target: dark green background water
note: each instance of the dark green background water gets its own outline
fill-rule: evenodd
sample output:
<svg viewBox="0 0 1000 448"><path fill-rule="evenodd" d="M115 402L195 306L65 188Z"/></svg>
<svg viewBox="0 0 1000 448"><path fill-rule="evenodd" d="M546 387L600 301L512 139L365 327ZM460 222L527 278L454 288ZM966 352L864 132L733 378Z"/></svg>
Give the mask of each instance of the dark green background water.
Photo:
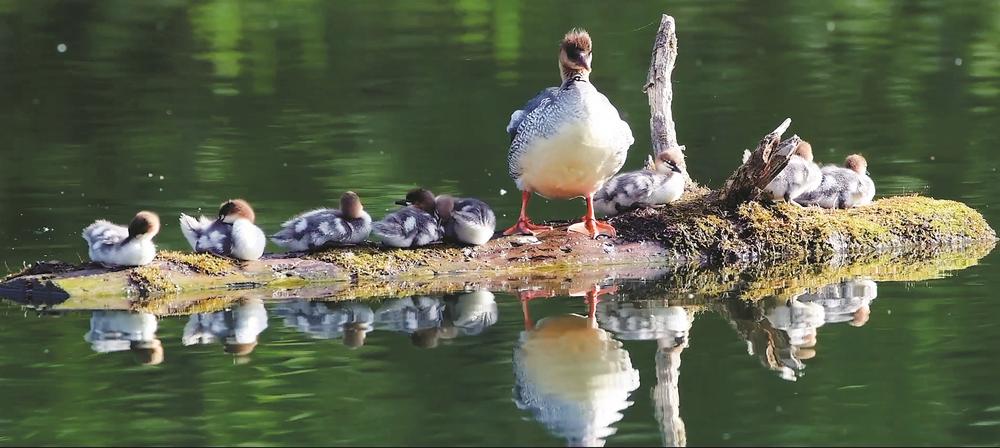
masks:
<svg viewBox="0 0 1000 448"><path fill-rule="evenodd" d="M880 194L922 193L965 202L984 212L995 226L1000 216L991 208L1000 166L1000 4L995 1L745 1L733 2L335 1L0 1L0 258L10 271L38 259L86 257L79 230L97 217L123 222L142 207L164 216L160 248L185 249L174 218L180 212L212 211L222 199L241 195L256 205L259 225L270 231L294 212L334 203L344 189L356 190L376 218L406 189L422 184L438 192L478 196L494 205L503 224L511 222L519 204L505 165L508 114L539 89L557 82L555 43L572 26L588 27L595 41L593 81L620 110L637 137L627 167L638 167L649 148L647 100L641 89L660 12L677 18L681 54L674 75L674 114L693 178L717 187L736 165L742 152L787 116L793 119L792 131L810 140L822 161L837 162L852 151L866 154ZM462 338L432 350L416 349L403 335L372 333L365 348L351 352L335 342L315 342L273 320L248 364L237 364L217 346L181 347L182 320L164 319L159 325L167 359L160 367L138 367L128 355L95 355L83 341L88 315L35 318L13 305L4 305L0 334L0 441L14 444L238 443L309 444L562 443L511 402L511 351L522 328L516 299L499 295L500 321L481 336ZM748 356L741 340L713 313L697 318L680 374L681 411L690 444L1000 443L1000 390L995 386L998 270L991 255L983 264L938 281L881 285L867 326L828 325L820 328L820 345L805 377L785 383ZM624 343L642 379L610 445L662 443L651 400L654 342ZM538 201L531 208L537 218L573 218L582 212L579 202ZM578 298L540 303L541 315L583 311Z"/></svg>

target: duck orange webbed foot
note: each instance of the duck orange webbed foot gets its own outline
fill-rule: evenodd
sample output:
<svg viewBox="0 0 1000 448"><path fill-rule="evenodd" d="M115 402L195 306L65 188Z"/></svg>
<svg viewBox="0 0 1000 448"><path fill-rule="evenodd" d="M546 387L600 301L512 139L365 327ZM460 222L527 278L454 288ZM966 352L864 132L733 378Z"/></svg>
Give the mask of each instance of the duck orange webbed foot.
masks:
<svg viewBox="0 0 1000 448"><path fill-rule="evenodd" d="M598 221L595 219L588 219L585 217L583 221L569 226L568 231L580 233L595 239L600 235L606 235L613 238L617 236L617 231L613 226L605 222Z"/></svg>
<svg viewBox="0 0 1000 448"><path fill-rule="evenodd" d="M516 224L507 229L503 233L504 236L508 236L518 234L535 235L539 232L550 230L552 230L552 226L538 225L533 223L527 219L519 219Z"/></svg>

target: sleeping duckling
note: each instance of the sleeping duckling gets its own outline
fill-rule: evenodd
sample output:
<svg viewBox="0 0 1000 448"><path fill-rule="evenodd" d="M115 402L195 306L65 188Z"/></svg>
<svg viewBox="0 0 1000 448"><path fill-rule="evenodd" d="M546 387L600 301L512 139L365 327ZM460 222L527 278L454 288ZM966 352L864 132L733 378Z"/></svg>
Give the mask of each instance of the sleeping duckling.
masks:
<svg viewBox="0 0 1000 448"><path fill-rule="evenodd" d="M84 229L81 236L87 241L90 260L97 262L115 266L139 266L148 264L155 258L156 248L152 240L160 228L160 221L157 214L147 211L139 211L131 221L127 228L104 220L98 220Z"/></svg>
<svg viewBox="0 0 1000 448"><path fill-rule="evenodd" d="M823 177L820 169L813 161L813 154L811 145L805 141L801 141L790 158L785 168L765 187L764 191L774 200L782 200L796 206L802 206L795 200L802 195L817 189L820 185Z"/></svg>
<svg viewBox="0 0 1000 448"><path fill-rule="evenodd" d="M416 204L409 204L387 215L380 221L373 223L371 234L372 238L387 246L399 248L403 248L424 246L441 240L444 235L444 231L441 227L436 216L424 210ZM397 203L406 204L406 201L398 201Z"/></svg>
<svg viewBox="0 0 1000 448"><path fill-rule="evenodd" d="M429 213L436 213L444 230L446 239L472 245L482 245L491 239L495 233L496 220L494 212L485 202L474 198L458 198L446 195L435 196L429 191L425 189L414 189L409 192L404 200L396 202L401 205L414 205Z"/></svg>
<svg viewBox="0 0 1000 448"><path fill-rule="evenodd" d="M306 251L331 246L351 245L360 243L366 240L371 232L372 222L370 215L364 209L358 195L354 192L348 191L342 195L340 202L340 209L318 209L300 214L290 219L282 225L282 229L271 237L272 241L281 246L294 251Z"/></svg>
<svg viewBox="0 0 1000 448"><path fill-rule="evenodd" d="M217 219L213 221L203 216L197 220L192 217L182 213L180 217L180 227L185 237L195 252L206 252L224 256L229 256L243 260L255 260L261 257L266 245L266 238L264 232L254 224L255 214L249 203L241 199L234 199L221 204Z"/></svg>
<svg viewBox="0 0 1000 448"><path fill-rule="evenodd" d="M848 208L870 204L875 194L875 186L867 171L867 160L859 154L853 154L846 158L844 167L828 166L822 168L822 179L818 188L799 197L798 202L804 205L815 205L825 208Z"/></svg>
<svg viewBox="0 0 1000 448"><path fill-rule="evenodd" d="M682 148L672 148L658 155L655 159L649 157L646 167L642 170L624 173L611 177L594 196L595 211L606 216L615 215L632 208L664 204L675 201L680 198L684 191L686 175L686 165Z"/></svg>

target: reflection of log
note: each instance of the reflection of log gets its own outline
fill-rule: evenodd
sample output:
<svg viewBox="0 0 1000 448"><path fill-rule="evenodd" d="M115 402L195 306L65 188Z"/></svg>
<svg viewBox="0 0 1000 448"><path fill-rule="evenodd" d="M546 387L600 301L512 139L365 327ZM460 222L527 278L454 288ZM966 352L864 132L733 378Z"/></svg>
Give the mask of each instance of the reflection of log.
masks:
<svg viewBox="0 0 1000 448"><path fill-rule="evenodd" d="M680 414L679 378L681 358L684 346L666 346L659 340L655 361L657 382L652 392L657 420L659 421L664 447L681 447L686 446L686 429Z"/></svg>
<svg viewBox="0 0 1000 448"><path fill-rule="evenodd" d="M671 74L674 68L677 52L677 39L675 33L675 23L673 17L667 15L663 15L654 43L650 65L646 83L642 90L647 94L651 111L650 125L652 140L652 150L654 156L671 148L679 147L674 124L671 104L673 95L671 80Z"/></svg>

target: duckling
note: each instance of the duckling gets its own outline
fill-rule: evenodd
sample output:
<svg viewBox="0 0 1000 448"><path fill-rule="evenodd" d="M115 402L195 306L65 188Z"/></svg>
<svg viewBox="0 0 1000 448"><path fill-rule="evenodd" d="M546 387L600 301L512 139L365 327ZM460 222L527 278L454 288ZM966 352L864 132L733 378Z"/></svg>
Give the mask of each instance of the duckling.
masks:
<svg viewBox="0 0 1000 448"><path fill-rule="evenodd" d="M425 189L416 189L410 191L404 200L396 202L401 205L414 205L429 213L436 213L443 228L446 239L472 245L483 245L493 237L496 225L495 215L489 205L479 199L471 198L458 198L446 195L435 196L429 191Z"/></svg>
<svg viewBox="0 0 1000 448"><path fill-rule="evenodd" d="M570 226L568 230L584 234L594 238L601 234L616 236L616 230L609 224L597 220L594 213L593 196L609 178L618 172L625 163L628 150L634 141L630 128L607 98L590 83L592 55L592 39L586 31L574 28L565 35L560 46L559 63L562 82L560 87L545 89L512 115L506 131L512 136L508 154L508 170L518 189L522 191L522 207L517 223L505 231L504 235L521 233L534 234L552 227L537 225L531 222L526 209L532 193L555 199L568 199L583 197L587 205L587 212L581 222Z"/></svg>
<svg viewBox="0 0 1000 448"><path fill-rule="evenodd" d="M817 189L820 185L823 176L821 170L813 161L812 145L805 141L801 141L790 158L785 168L763 190L774 200L782 200L796 206L802 206L795 200L801 195Z"/></svg>
<svg viewBox="0 0 1000 448"><path fill-rule="evenodd" d="M183 233L193 250L200 253L205 252L232 257L242 260L256 260L262 256L266 243L266 238L264 232L254 224L255 214L249 203L241 199L232 199L222 204L219 210L218 217L214 222L203 216L197 220L192 217L182 213L180 217L180 226Z"/></svg>
<svg viewBox="0 0 1000 448"><path fill-rule="evenodd" d="M281 246L294 251L307 251L330 246L337 246L358 244L366 240L371 232L372 222L370 215L364 209L359 197L356 193L349 191L342 195L340 202L340 209L319 209L299 214L282 224L282 229L271 237L272 241Z"/></svg>
<svg viewBox="0 0 1000 448"><path fill-rule="evenodd" d="M98 220L84 229L82 233L83 240L87 241L89 256L92 261L114 266L139 266L148 264L155 258L156 248L152 240L159 231L160 227L159 217L155 213L147 211L139 211L132 220L127 228L104 220Z"/></svg>
<svg viewBox="0 0 1000 448"><path fill-rule="evenodd" d="M875 185L867 171L867 160L859 154L852 154L846 158L844 167L828 166L821 168L822 179L818 188L801 196L797 202L806 205L817 205L824 208L849 208L870 204L875 194Z"/></svg>
<svg viewBox="0 0 1000 448"><path fill-rule="evenodd" d="M613 177L594 195L594 207L597 212L606 216L615 215L631 208L664 204L675 201L681 197L685 188L686 168L683 151L679 148L672 148L654 157L649 157L645 169L620 174Z"/></svg>
<svg viewBox="0 0 1000 448"><path fill-rule="evenodd" d="M444 232L436 216L421 207L428 207L427 203L420 205L402 200L396 203L405 206L387 215L380 221L373 223L371 234L374 239L387 246L399 248L417 247L426 245L440 241L444 237Z"/></svg>

